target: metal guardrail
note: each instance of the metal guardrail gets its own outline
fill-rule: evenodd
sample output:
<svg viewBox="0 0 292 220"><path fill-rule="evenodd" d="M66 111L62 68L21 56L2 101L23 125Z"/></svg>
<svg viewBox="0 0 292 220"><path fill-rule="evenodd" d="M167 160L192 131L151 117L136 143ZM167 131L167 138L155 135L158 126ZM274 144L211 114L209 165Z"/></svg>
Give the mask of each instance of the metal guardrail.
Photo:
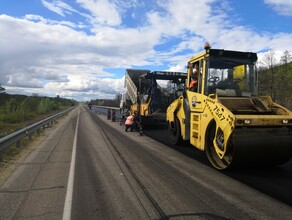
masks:
<svg viewBox="0 0 292 220"><path fill-rule="evenodd" d="M126 118L121 111L121 109L116 107L102 106L91 106L91 110L92 110L96 113L100 115L104 115L107 116L107 119L112 121L113 122L119 122L120 125L123 125L125 122ZM142 136L143 134L142 124L138 122L139 124L139 135Z"/></svg>
<svg viewBox="0 0 292 220"><path fill-rule="evenodd" d="M114 122L115 121L120 120L121 116L120 112L120 108L115 107L103 106L98 106L94 105L93 107L92 105L92 110L93 110L98 113L98 114L107 116L107 120L108 119Z"/></svg>
<svg viewBox="0 0 292 220"><path fill-rule="evenodd" d="M33 133L41 128L43 128L50 123L75 108L75 106L73 107L68 109L62 112L56 114L45 119L35 123L29 126L10 134L0 139L0 160L2 159L2 155L3 151L7 149L10 146L18 142L22 139L26 137L28 137Z"/></svg>

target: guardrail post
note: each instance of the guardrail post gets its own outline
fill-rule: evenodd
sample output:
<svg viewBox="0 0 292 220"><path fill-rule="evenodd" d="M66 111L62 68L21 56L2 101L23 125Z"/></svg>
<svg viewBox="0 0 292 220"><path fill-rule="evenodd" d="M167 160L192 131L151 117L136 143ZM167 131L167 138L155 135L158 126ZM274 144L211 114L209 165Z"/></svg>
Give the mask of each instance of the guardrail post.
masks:
<svg viewBox="0 0 292 220"><path fill-rule="evenodd" d="M29 140L32 140L32 132L31 132L28 130L25 132Z"/></svg>
<svg viewBox="0 0 292 220"><path fill-rule="evenodd" d="M35 132L37 132L37 136L39 136L41 132L40 129L36 129L38 130Z"/></svg>
<svg viewBox="0 0 292 220"><path fill-rule="evenodd" d="M0 152L0 162L4 161L3 160L3 152Z"/></svg>
<svg viewBox="0 0 292 220"><path fill-rule="evenodd" d="M107 114L107 118L108 120L111 119L111 111L112 110L108 109Z"/></svg>
<svg viewBox="0 0 292 220"><path fill-rule="evenodd" d="M111 116L112 122L115 122L116 120L116 111L113 109L111 109Z"/></svg>
<svg viewBox="0 0 292 220"><path fill-rule="evenodd" d="M21 144L21 140L20 140L16 142L16 147L19 148L20 148Z"/></svg>

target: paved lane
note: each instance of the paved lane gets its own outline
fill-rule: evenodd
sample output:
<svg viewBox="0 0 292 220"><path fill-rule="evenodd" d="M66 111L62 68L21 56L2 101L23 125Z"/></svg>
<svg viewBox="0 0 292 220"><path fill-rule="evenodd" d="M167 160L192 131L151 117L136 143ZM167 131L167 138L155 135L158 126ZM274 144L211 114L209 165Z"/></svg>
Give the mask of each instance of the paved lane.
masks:
<svg viewBox="0 0 292 220"><path fill-rule="evenodd" d="M80 128L82 134L79 140L83 147L80 146L78 155L80 156L77 175L82 177L75 180L80 189L75 190L74 201L74 219L93 217L89 219L99 218L118 219L169 219L173 218L188 219L273 219L278 218L287 219L292 213L292 208L230 177L215 170L203 163L187 156L170 147L144 136L140 136L135 132L124 132L123 127L114 122L107 121L105 117L92 115L95 121L94 125L89 116L83 113ZM85 196L84 188L88 189Z"/></svg>
<svg viewBox="0 0 292 220"><path fill-rule="evenodd" d="M73 204L72 215L72 219L149 219L145 210L141 202L143 198L139 198L134 188L135 186L130 184L129 174L125 173L125 165L121 162L121 158L116 153L112 144L105 133L103 125L98 124L93 120L91 116L87 111L83 110L80 116L80 125L79 129L75 175ZM116 142L120 138L120 134L116 133Z"/></svg>

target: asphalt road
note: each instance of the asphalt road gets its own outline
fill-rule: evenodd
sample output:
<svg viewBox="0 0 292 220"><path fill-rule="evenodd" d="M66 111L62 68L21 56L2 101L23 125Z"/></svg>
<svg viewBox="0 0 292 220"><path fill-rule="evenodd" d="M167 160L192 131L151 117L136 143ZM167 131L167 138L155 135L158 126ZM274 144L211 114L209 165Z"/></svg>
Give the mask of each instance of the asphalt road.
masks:
<svg viewBox="0 0 292 220"><path fill-rule="evenodd" d="M115 122L108 121L105 116L98 115L83 106L74 110L24 161L20 162L18 168L0 189L0 219L65 219L64 213L69 213L70 219L291 219L292 213L291 194L291 163L279 168L269 169L240 169L227 172L219 172L210 167L203 153L188 146L175 148L168 146L166 133L165 129L145 131L145 135L141 136L136 132L125 132L124 127ZM70 168L74 163L73 182L68 181ZM72 194L70 198L70 190L72 186Z"/></svg>
<svg viewBox="0 0 292 220"><path fill-rule="evenodd" d="M251 167L239 166L231 170L221 172L222 175L226 175L247 185L287 204L292 207L292 158L289 162L281 166L275 167L255 166ZM171 147L167 137L167 128L166 127L153 130L144 130L144 133L148 136L172 148L178 152L201 163L207 166L211 166L207 159L205 153L198 150L190 145L179 146L175 147Z"/></svg>

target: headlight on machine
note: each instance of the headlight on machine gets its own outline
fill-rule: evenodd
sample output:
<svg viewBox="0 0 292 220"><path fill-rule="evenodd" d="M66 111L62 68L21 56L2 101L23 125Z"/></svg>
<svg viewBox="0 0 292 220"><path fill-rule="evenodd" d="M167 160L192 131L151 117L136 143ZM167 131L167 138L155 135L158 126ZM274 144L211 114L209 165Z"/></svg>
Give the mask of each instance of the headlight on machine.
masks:
<svg viewBox="0 0 292 220"><path fill-rule="evenodd" d="M282 124L288 124L289 122L289 120L287 119L282 119Z"/></svg>
<svg viewBox="0 0 292 220"><path fill-rule="evenodd" d="M241 119L237 120L237 123L240 124L248 125L251 124L251 120L249 119Z"/></svg>
<svg viewBox="0 0 292 220"><path fill-rule="evenodd" d="M251 124L251 120L250 119L246 119L242 122L244 122L244 124Z"/></svg>

